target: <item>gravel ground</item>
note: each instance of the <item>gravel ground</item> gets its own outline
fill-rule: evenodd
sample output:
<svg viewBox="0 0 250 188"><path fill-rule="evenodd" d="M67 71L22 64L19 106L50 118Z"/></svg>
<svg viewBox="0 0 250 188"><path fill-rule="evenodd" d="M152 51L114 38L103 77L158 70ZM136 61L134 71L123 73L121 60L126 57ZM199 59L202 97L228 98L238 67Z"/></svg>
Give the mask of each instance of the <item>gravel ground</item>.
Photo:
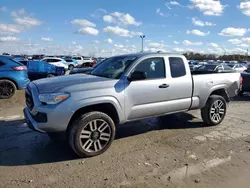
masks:
<svg viewBox="0 0 250 188"><path fill-rule="evenodd" d="M23 92L19 92L12 100L0 100L0 187L61 187L85 187L144 188L174 187L183 188L207 187L234 188L249 188L250 160L250 97L246 96L235 100L230 103L226 118L220 126L207 127L201 122L199 111L195 111L157 118L148 119L118 126L116 139L107 152L96 157L79 159L65 143L52 143L47 136L28 129L23 121L22 108L24 107Z"/></svg>

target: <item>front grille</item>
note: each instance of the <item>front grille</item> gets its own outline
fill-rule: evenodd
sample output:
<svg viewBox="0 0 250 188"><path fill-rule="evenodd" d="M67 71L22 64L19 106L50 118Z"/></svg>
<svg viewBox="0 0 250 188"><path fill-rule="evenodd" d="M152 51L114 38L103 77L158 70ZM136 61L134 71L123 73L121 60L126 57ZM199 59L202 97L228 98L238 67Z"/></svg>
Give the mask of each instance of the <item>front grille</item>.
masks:
<svg viewBox="0 0 250 188"><path fill-rule="evenodd" d="M31 111L34 106L34 104L31 92L30 92L29 88L26 88L25 92L26 104L29 109L30 109Z"/></svg>

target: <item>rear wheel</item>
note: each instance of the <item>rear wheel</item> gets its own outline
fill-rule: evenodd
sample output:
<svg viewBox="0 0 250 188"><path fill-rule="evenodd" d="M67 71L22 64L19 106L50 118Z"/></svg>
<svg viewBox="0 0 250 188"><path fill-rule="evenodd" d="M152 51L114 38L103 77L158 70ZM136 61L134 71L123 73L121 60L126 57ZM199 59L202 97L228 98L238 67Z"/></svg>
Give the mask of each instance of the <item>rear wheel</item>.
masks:
<svg viewBox="0 0 250 188"><path fill-rule="evenodd" d="M12 81L8 80L0 80L0 99L6 99L10 98L15 94L16 90L16 86Z"/></svg>
<svg viewBox="0 0 250 188"><path fill-rule="evenodd" d="M227 106L226 100L221 96L217 95L214 95L210 96L204 108L201 109L201 115L204 122L205 123L208 125L216 125L220 124L223 120L226 114Z"/></svg>
<svg viewBox="0 0 250 188"><path fill-rule="evenodd" d="M101 154L107 150L110 146L115 136L115 125L113 121L108 115L101 112L90 112L88 113L83 115L76 119L76 120L71 126L69 130L69 142L71 147L75 152L77 154L81 157L90 157L95 156Z"/></svg>
<svg viewBox="0 0 250 188"><path fill-rule="evenodd" d="M74 66L73 65L69 65L68 69L71 70L75 69L74 68Z"/></svg>

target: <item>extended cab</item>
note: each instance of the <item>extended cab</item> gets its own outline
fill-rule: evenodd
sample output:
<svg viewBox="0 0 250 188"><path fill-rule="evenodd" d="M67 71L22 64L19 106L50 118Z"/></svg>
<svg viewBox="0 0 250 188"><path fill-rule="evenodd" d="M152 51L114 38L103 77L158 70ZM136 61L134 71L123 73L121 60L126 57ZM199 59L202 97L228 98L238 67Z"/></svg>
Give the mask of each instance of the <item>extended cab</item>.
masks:
<svg viewBox="0 0 250 188"><path fill-rule="evenodd" d="M26 100L27 106L24 110L27 124L34 130L49 134L52 138L62 132L66 133L70 145L75 152L81 157L88 156L94 156L102 153L109 148L115 136L115 129L117 125L127 122L146 118L159 116L196 109L201 109L201 115L204 122L209 125L216 125L221 123L226 115L227 103L231 97L236 95L240 87L240 73L224 73L191 75L188 63L184 55L159 53L140 53L135 54L116 56L105 60L94 68L89 74L83 74L64 76L47 79L38 80L30 83L26 90Z"/></svg>

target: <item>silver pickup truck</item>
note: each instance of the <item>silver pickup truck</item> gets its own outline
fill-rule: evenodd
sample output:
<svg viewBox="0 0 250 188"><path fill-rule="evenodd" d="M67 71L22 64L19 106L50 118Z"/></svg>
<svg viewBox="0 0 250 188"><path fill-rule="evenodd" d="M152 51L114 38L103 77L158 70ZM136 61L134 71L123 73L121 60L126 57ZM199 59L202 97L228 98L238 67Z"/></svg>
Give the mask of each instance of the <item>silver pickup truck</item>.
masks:
<svg viewBox="0 0 250 188"><path fill-rule="evenodd" d="M24 109L27 125L34 130L48 134L52 138L62 133L66 135L69 143L72 148L80 157L93 156L100 154L107 150L115 137L115 130L117 125L136 120L153 117L196 109L201 109L201 115L204 122L208 125L216 125L221 123L226 115L227 105L231 97L236 95L240 87L240 73L225 73L193 75L191 74L187 60L183 55L159 53L139 53L112 57L104 61L96 67L88 74L81 74L42 79L32 82L27 86L25 94L27 107Z"/></svg>

